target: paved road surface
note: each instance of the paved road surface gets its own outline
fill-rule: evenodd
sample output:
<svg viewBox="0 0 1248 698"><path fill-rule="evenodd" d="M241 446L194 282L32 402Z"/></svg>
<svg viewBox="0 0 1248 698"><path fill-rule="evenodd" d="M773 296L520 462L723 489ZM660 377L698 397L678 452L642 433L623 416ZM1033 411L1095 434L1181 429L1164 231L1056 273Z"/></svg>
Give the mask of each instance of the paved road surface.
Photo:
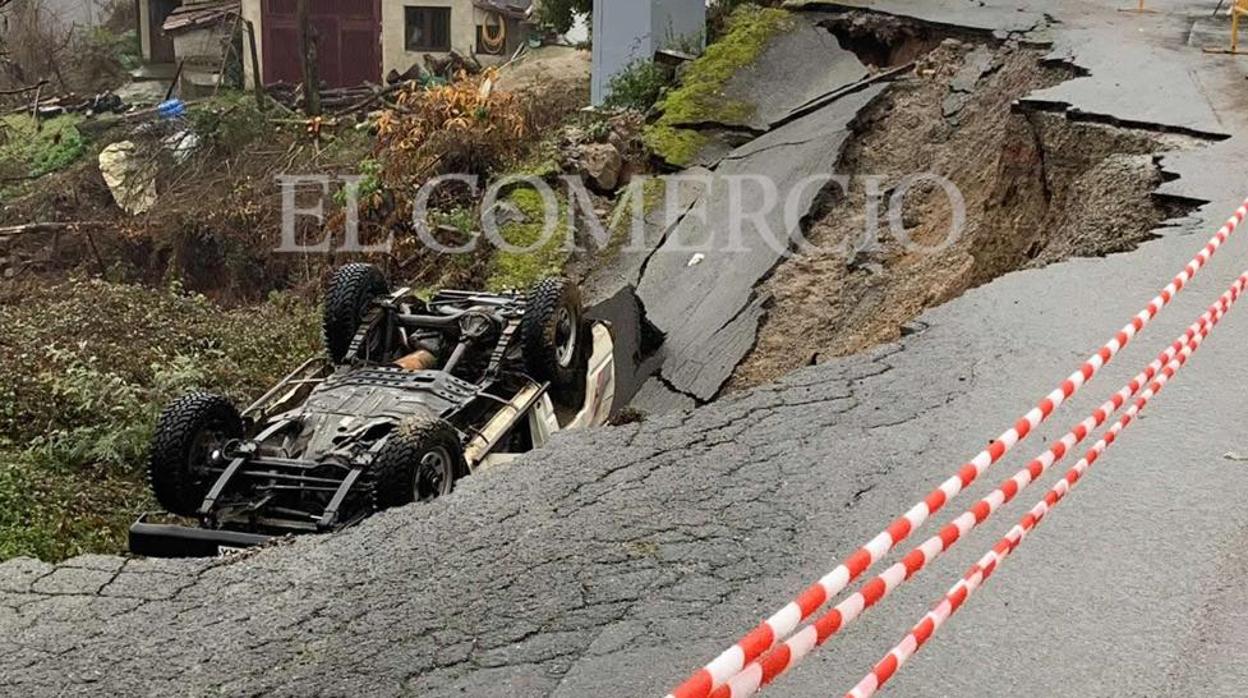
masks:
<svg viewBox="0 0 1248 698"><path fill-rule="evenodd" d="M1191 23L1176 17L1124 18L1108 3L1033 3L1051 16L1043 32L1093 73L1045 93L1089 113L1237 135L1210 149L1165 160L1180 177L1166 191L1213 202L1135 253L1009 275L923 317L928 330L866 356L805 370L773 386L635 426L561 437L554 449L477 479L435 505L387 513L346 534L270 549L247 559L218 563L169 563L85 557L58 567L18 560L0 567L0 693L41 695L110 692L134 694L414 694L438 696L637 696L658 695L860 544L1009 424L1144 304L1247 193L1245 63L1207 57L1186 45ZM1244 423L1248 310L1238 309L1092 474L892 685L892 696L1239 696L1248 685L1248 665L1239 659L1247 624L1248 463L1223 456L1248 450ZM775 695L834 695L852 685L954 579L1040 495L1029 493L774 688ZM1074 402L973 491L978 497L1151 359L1248 265L1248 235L1234 240L1147 333ZM927 19L1016 18L1011 6L979 13L974 2L878 2L894 12L921 11Z"/></svg>

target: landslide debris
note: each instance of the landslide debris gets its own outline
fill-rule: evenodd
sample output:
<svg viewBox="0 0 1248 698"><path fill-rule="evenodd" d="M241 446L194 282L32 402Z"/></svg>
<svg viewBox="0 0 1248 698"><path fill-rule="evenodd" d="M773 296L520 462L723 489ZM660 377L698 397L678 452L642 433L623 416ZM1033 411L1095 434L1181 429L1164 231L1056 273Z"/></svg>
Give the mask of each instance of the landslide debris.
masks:
<svg viewBox="0 0 1248 698"><path fill-rule="evenodd" d="M805 236L814 248L794 255L756 290L770 301L756 347L736 369L730 389L762 384L808 364L850 354L901 337L907 324L922 312L1011 271L1047 265L1074 256L1098 256L1135 249L1165 221L1185 213L1187 205L1151 194L1163 180L1155 155L1170 150L1198 147L1202 141L1186 137L1069 120L1063 114L1034 109L1019 101L1031 92L1077 76L1073 67L1044 61L1045 51L1012 43L997 45L948 39L919 59L911 78L896 82L862 117L836 171L854 178L848 193L829 192ZM889 231L890 197L909 175L931 173L952 181L965 202L965 228L952 234L954 201L931 180L912 187L899 209L908 242ZM896 52L859 37L856 46L883 61L896 60ZM868 200L869 179L874 177L879 196Z"/></svg>

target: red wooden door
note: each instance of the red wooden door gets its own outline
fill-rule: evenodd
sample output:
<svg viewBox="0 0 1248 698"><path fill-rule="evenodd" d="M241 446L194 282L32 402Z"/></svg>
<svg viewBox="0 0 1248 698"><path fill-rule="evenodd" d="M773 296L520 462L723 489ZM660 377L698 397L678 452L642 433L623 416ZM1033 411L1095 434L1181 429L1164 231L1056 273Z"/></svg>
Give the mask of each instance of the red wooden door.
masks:
<svg viewBox="0 0 1248 698"><path fill-rule="evenodd" d="M354 86L366 82L381 83L380 30L380 0L308 0L310 23L316 35L319 78L330 87ZM296 0L262 0L262 22L263 80L268 84L279 82L298 83L302 81L297 37Z"/></svg>

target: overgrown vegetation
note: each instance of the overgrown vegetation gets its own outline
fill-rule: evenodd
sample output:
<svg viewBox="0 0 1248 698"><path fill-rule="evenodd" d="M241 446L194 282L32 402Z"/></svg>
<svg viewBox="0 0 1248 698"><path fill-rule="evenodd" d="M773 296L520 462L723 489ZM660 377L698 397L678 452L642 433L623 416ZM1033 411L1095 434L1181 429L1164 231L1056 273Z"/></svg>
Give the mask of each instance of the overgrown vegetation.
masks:
<svg viewBox="0 0 1248 698"><path fill-rule="evenodd" d="M451 84L430 89L414 88L402 92L398 99L399 109L386 111L378 122L378 152L382 155L391 186L405 189L434 175L445 172L475 175L488 175L523 151L530 126L523 103L515 95L491 89L496 76L492 70L478 76L462 76Z"/></svg>
<svg viewBox="0 0 1248 698"><path fill-rule="evenodd" d="M719 40L728 32L732 14L741 7L748 5L754 5L760 7L777 7L783 5L786 0L714 0L708 4L707 25L707 38L712 42Z"/></svg>
<svg viewBox="0 0 1248 698"><path fill-rule="evenodd" d="M87 151L87 141L77 128L82 119L75 115L65 115L42 121L38 121L27 113L8 115L0 119L0 177L11 180L27 178L33 179L64 168L76 161Z"/></svg>
<svg viewBox="0 0 1248 698"><path fill-rule="evenodd" d="M573 26L577 15L589 15L593 9L594 0L542 0L538 5L538 19L541 24L561 34L567 33Z"/></svg>
<svg viewBox="0 0 1248 698"><path fill-rule="evenodd" d="M723 87L734 74L755 62L775 36L793 27L790 13L780 9L760 7L752 3L745 3L735 9L726 21L725 35L709 46L704 55L692 63L682 78L680 86L668 93L657 106L662 112L660 119L646 130L646 144L657 155L673 166L686 166L692 163L706 142L705 136L690 127L705 124L741 122L752 115L752 105L724 97Z"/></svg>
<svg viewBox="0 0 1248 698"><path fill-rule="evenodd" d="M0 36L0 89L21 88L45 81L61 92L71 91L88 94L115 88L125 81L127 71L137 67L140 56L139 40L135 30L135 4L126 0L114 0L101 6L103 21L99 27L83 27L68 23L43 0L13 0L0 4L0 18L6 29Z"/></svg>
<svg viewBox="0 0 1248 698"><path fill-rule="evenodd" d="M28 290L0 303L0 352L6 359L0 363L0 559L23 554L54 560L85 552L113 552L123 547L125 528L147 502L143 465L156 416L167 401L191 388L222 392L243 406L320 348L316 308L287 293L273 296L265 305L227 311L201 295L187 293L177 288L157 289L85 279L74 279L54 286Z"/></svg>
<svg viewBox="0 0 1248 698"><path fill-rule="evenodd" d="M669 74L661 68L652 60L639 60L632 63L623 71L612 78L609 83L609 95L604 106L613 109L632 109L644 113L649 111L662 97L670 82Z"/></svg>

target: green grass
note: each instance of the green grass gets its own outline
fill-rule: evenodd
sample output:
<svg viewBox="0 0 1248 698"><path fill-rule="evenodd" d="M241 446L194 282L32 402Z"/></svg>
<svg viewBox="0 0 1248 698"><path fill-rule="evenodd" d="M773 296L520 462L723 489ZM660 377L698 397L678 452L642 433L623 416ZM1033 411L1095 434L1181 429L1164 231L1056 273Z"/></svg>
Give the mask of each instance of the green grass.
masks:
<svg viewBox="0 0 1248 698"><path fill-rule="evenodd" d="M139 475L111 472L106 469L50 469L19 452L0 450L0 560L23 556L55 561L86 553L116 553L125 549L127 528L134 520L136 513L152 507L144 481Z"/></svg>
<svg viewBox="0 0 1248 698"><path fill-rule="evenodd" d="M26 114L11 114L0 119L0 128L6 140L0 147L0 167L33 178L63 169L76 161L86 153L88 143L77 128L83 117L76 115L64 115L40 121Z"/></svg>
<svg viewBox="0 0 1248 698"><path fill-rule="evenodd" d="M746 4L735 10L728 21L726 35L708 47L704 55L692 63L676 89L669 91L657 106L662 112L660 119L646 130L644 137L648 147L671 165L688 166L707 141L702 134L683 127L711 123L736 124L748 120L754 113L755 105L726 97L722 90L734 74L756 62L773 39L794 26L792 16L785 10Z"/></svg>
<svg viewBox="0 0 1248 698"><path fill-rule="evenodd" d="M200 295L92 280L76 280L27 292L18 301L1 304L0 365L0 559L25 554L53 560L84 552L119 552L124 545L126 526L150 503L144 481L147 451L157 414L169 400L193 388L221 392L242 407L319 349L317 308L288 295L276 295L263 305L226 310Z"/></svg>
<svg viewBox="0 0 1248 698"><path fill-rule="evenodd" d="M553 234L543 240L546 223L546 205L541 195L531 187L514 190L507 198L528 218L525 222L515 222L502 226L499 232L504 241L521 250L495 250L486 287L493 291L513 289L526 289L542 278L561 274L566 257L565 242L568 238L567 203L559 198L557 226Z"/></svg>

